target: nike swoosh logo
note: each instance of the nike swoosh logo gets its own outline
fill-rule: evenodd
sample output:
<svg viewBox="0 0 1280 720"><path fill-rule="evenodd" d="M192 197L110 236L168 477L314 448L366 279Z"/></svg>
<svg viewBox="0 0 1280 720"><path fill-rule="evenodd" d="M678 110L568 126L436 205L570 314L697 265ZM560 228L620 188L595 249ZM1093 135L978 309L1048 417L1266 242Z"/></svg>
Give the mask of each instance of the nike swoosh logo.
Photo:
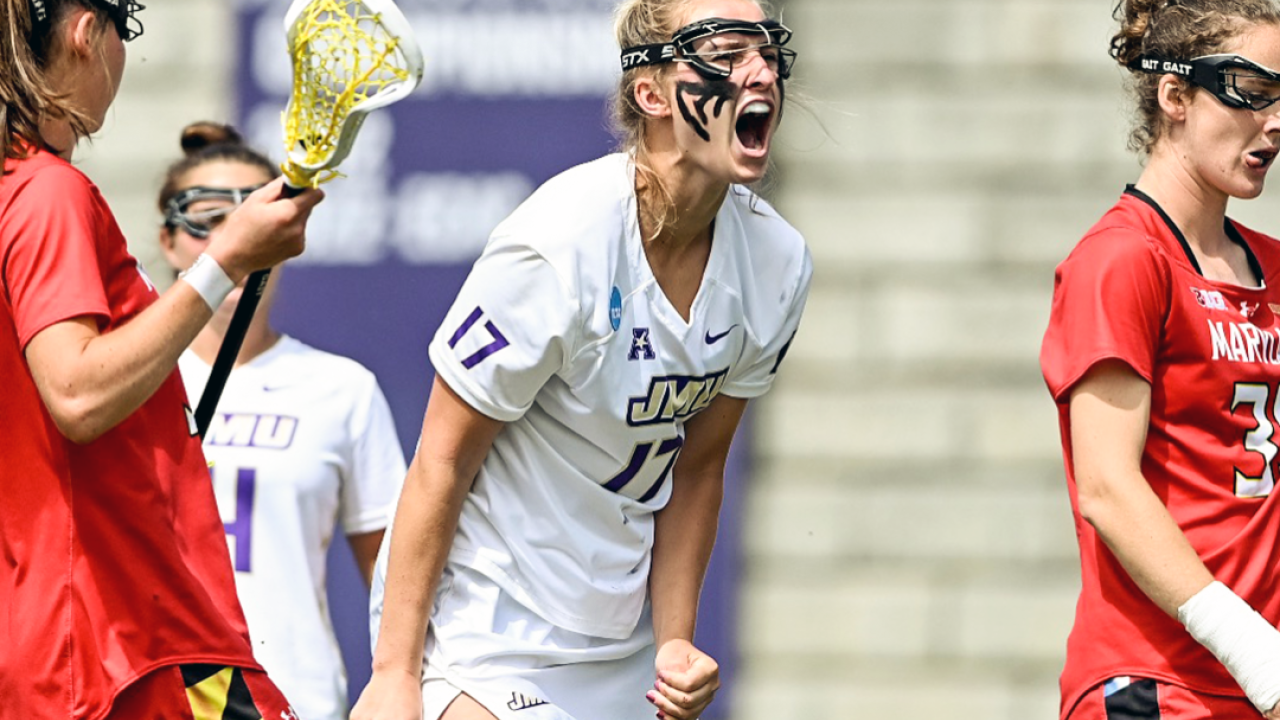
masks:
<svg viewBox="0 0 1280 720"><path fill-rule="evenodd" d="M264 385L262 388L264 392L274 392L286 389L292 386L288 385Z"/></svg>
<svg viewBox="0 0 1280 720"><path fill-rule="evenodd" d="M718 342L728 336L737 326L736 322L735 324L725 331L721 333L713 335L708 331L705 336L705 342L710 345Z"/></svg>

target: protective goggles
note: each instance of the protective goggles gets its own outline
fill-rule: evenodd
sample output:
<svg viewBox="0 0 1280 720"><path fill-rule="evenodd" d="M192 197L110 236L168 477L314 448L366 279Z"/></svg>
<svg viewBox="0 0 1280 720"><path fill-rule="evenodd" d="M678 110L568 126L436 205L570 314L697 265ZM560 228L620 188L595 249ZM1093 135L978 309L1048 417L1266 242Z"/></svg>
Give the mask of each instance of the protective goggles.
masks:
<svg viewBox="0 0 1280 720"><path fill-rule="evenodd" d="M90 0L94 5L107 12L115 25L121 39L126 42L131 41L141 35L144 29L136 14L146 7L135 0Z"/></svg>
<svg viewBox="0 0 1280 720"><path fill-rule="evenodd" d="M144 28L135 14L146 7L135 0L88 0L96 7L106 12L116 27L119 35L126 43L142 34ZM43 38L51 21L50 16L49 0L28 0L32 22L32 36L38 38Z"/></svg>
<svg viewBox="0 0 1280 720"><path fill-rule="evenodd" d="M626 49L620 54L623 71L636 67L671 62L687 62L707 79L727 79L735 68L750 62L754 54L759 54L780 79L789 79L796 56L795 52L784 47L791 40L792 32L779 22L771 20L757 22L716 18L709 18L687 25L676 32L671 42L638 46Z"/></svg>
<svg viewBox="0 0 1280 720"><path fill-rule="evenodd" d="M184 189L167 202L164 220L166 228L171 230L179 228L196 238L205 239L251 194L263 185L241 188L218 188L198 186Z"/></svg>
<svg viewBox="0 0 1280 720"><path fill-rule="evenodd" d="M1186 79L1192 84L1207 90L1228 107L1238 109L1248 108L1254 111L1263 110L1280 101L1280 73L1258 64L1242 56L1230 54L1216 54L1194 58L1188 61L1171 60L1160 56L1143 55L1129 65L1131 70L1155 74L1173 74Z"/></svg>

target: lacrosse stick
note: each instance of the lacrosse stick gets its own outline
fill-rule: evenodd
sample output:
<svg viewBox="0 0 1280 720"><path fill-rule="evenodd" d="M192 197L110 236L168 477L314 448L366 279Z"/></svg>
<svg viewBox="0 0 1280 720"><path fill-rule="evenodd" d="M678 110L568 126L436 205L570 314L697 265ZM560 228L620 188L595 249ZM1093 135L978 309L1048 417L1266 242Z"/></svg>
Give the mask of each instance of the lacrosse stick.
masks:
<svg viewBox="0 0 1280 720"><path fill-rule="evenodd" d="M293 69L293 88L282 120L287 157L281 168L286 179L285 198L338 176L335 168L347 157L367 113L408 96L422 79L423 59L409 23L391 0L293 0L284 22ZM199 433L205 435L269 276L269 268L250 274L194 415Z"/></svg>

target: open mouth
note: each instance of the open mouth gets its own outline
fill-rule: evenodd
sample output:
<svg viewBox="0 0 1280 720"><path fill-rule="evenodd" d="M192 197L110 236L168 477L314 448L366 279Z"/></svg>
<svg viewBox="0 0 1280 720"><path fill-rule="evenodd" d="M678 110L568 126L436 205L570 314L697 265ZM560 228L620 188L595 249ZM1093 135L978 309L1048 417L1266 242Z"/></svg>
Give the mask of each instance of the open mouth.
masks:
<svg viewBox="0 0 1280 720"><path fill-rule="evenodd" d="M738 140L745 149L752 151L763 152L767 147L767 143L772 124L773 108L767 103L763 101L753 101L743 109L736 122L735 129Z"/></svg>
<svg viewBox="0 0 1280 720"><path fill-rule="evenodd" d="M1273 149L1260 150L1247 153L1249 159L1248 162L1250 166L1258 169L1267 168L1275 158L1277 154L1277 150Z"/></svg>

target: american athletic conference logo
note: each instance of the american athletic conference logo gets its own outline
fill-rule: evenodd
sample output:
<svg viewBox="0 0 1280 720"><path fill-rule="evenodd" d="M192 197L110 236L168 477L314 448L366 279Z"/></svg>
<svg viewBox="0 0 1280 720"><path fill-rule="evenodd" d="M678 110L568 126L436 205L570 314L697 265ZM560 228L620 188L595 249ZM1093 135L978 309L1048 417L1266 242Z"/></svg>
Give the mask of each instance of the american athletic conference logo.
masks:
<svg viewBox="0 0 1280 720"><path fill-rule="evenodd" d="M654 360L656 357L650 337L650 332L649 328L643 327L637 327L632 329L633 336L628 356L628 361L647 360Z"/></svg>

